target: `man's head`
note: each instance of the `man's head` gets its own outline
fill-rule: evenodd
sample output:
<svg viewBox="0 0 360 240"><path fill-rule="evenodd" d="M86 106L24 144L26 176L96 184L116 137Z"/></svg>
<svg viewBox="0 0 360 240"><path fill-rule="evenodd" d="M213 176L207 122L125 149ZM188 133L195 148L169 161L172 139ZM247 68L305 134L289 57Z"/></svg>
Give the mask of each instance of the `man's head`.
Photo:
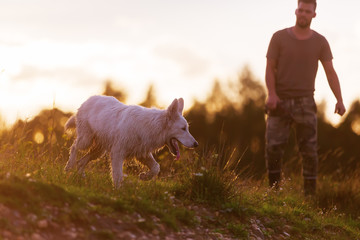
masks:
<svg viewBox="0 0 360 240"><path fill-rule="evenodd" d="M316 0L298 0L298 7L295 12L297 18L296 21L296 26L297 26L301 28L306 28L310 27L310 25L313 17L314 18L316 16L316 12L315 12L317 5Z"/></svg>
<svg viewBox="0 0 360 240"><path fill-rule="evenodd" d="M308 3L314 4L314 12L316 10L317 4L316 0L298 0L298 5L301 3L299 2Z"/></svg>

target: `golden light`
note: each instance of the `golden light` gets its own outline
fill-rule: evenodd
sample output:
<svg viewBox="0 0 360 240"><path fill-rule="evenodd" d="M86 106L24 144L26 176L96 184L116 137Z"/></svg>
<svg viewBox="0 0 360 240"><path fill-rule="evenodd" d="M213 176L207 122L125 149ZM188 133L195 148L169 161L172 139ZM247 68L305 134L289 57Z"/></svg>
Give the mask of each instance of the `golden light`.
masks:
<svg viewBox="0 0 360 240"><path fill-rule="evenodd" d="M34 135L33 140L34 138L34 141L38 144L40 144L44 142L44 136L42 132L41 131L37 131Z"/></svg>
<svg viewBox="0 0 360 240"><path fill-rule="evenodd" d="M360 135L360 117L356 117L351 124L352 131L358 135Z"/></svg>

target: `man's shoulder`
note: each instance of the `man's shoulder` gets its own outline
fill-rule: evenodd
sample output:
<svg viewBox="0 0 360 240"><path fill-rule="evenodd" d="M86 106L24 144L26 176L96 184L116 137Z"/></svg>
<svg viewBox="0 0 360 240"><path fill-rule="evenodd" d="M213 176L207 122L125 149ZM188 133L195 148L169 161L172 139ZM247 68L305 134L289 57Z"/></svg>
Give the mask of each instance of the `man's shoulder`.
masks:
<svg viewBox="0 0 360 240"><path fill-rule="evenodd" d="M286 28L279 30L274 33L273 35L276 36L274 35L279 36L286 34L288 34L288 29L290 28Z"/></svg>
<svg viewBox="0 0 360 240"><path fill-rule="evenodd" d="M320 39L320 40L324 40L327 41L325 37L321 34L314 30L313 31L314 37Z"/></svg>
<svg viewBox="0 0 360 240"><path fill-rule="evenodd" d="M272 37L272 39L276 41L280 41L287 40L287 38L290 36L289 33L288 29L290 28L286 28L279 30L274 33Z"/></svg>

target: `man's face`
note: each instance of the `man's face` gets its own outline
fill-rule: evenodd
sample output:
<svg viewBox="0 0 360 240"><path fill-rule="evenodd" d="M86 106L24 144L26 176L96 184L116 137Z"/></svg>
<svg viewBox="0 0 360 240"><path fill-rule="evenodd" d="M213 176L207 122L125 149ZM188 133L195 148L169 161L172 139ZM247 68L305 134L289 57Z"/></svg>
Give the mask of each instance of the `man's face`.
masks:
<svg viewBox="0 0 360 240"><path fill-rule="evenodd" d="M310 26L313 17L314 18L316 16L315 9L315 5L311 3L306 3L300 2L298 5L298 7L295 12L297 18L296 21L296 25L301 28L306 28Z"/></svg>

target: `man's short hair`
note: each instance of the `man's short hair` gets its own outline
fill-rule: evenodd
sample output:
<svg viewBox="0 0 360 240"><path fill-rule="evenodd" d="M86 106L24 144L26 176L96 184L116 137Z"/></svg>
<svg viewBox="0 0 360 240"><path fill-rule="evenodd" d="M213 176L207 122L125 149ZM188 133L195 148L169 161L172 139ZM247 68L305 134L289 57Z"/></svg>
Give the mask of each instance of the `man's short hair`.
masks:
<svg viewBox="0 0 360 240"><path fill-rule="evenodd" d="M314 4L315 8L313 9L316 9L317 5L317 4L316 0L298 0L298 4L301 2L306 3L310 3Z"/></svg>

